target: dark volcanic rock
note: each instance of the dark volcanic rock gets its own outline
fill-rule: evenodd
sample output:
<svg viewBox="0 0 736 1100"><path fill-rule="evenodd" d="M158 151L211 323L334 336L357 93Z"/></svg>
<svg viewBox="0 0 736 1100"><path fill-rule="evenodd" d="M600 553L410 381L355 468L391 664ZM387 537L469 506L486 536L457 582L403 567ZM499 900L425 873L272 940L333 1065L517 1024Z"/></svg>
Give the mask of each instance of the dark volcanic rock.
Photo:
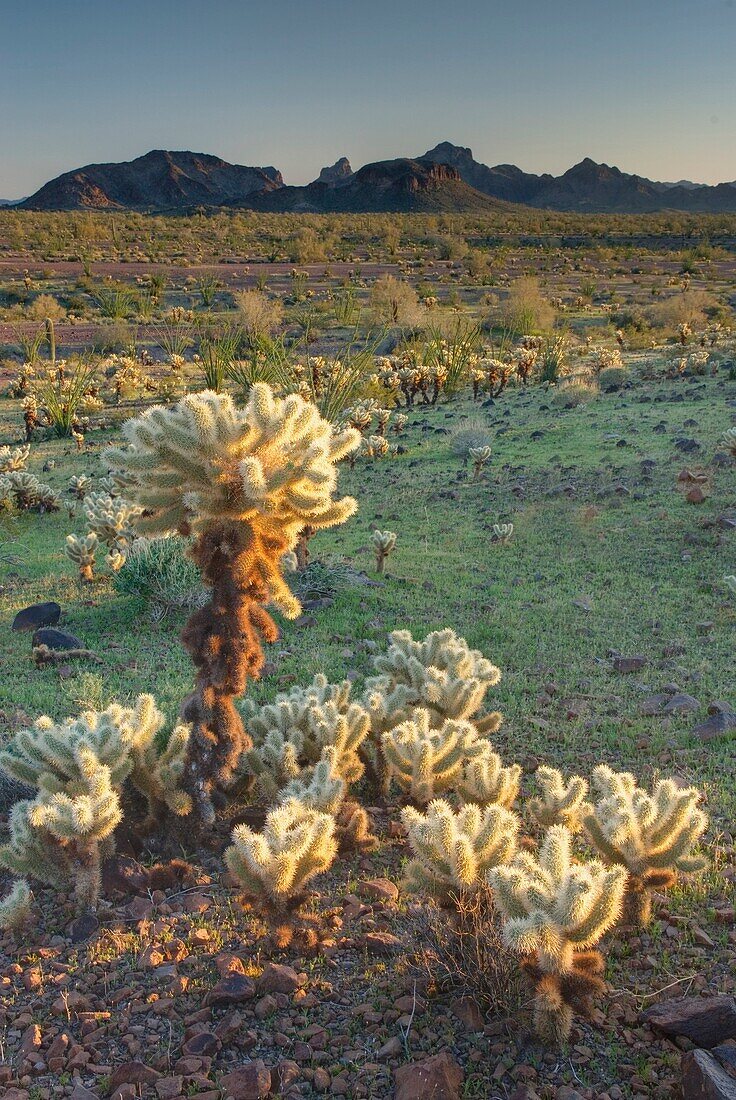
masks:
<svg viewBox="0 0 736 1100"><path fill-rule="evenodd" d="M32 641L34 647L44 645L53 650L65 650L80 649L84 648L83 643L75 636L65 631L50 627L46 627L36 630L33 636Z"/></svg>
<svg viewBox="0 0 736 1100"><path fill-rule="evenodd" d="M726 995L714 995L705 997L694 996L667 1000L650 1007L641 1014L642 1022L672 1038L683 1037L704 1048L714 1047L729 1039L736 1038L736 999Z"/></svg>
<svg viewBox="0 0 736 1100"><path fill-rule="evenodd" d="M718 1061L714 1056L704 1050L695 1050L682 1055L682 1090L683 1100L736 1100L736 1081Z"/></svg>
<svg viewBox="0 0 736 1100"><path fill-rule="evenodd" d="M36 630L42 627L53 627L58 623L62 609L58 603L50 601L31 605L21 610L16 614L12 626L12 630L18 632Z"/></svg>

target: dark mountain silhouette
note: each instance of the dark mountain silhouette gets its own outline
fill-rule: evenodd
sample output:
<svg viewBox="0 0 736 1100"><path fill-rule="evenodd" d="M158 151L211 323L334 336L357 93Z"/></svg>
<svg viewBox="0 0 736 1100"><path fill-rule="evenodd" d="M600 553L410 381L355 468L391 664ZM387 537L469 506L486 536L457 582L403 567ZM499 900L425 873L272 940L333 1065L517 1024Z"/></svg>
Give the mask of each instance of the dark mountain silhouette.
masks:
<svg viewBox="0 0 736 1100"><path fill-rule="evenodd" d="M473 188L463 181L455 168L429 161L402 158L395 160L367 164L355 173L329 184L319 180L303 187L285 187L269 192L248 196L243 205L262 211L321 212L449 212L493 211L505 205Z"/></svg>
<svg viewBox="0 0 736 1100"><path fill-rule="evenodd" d="M213 206L240 199L253 192L283 186L281 174L274 167L256 168L230 164L218 157L202 154L154 150L130 162L89 165L53 179L20 204L23 209L44 210L105 210L124 209L148 211L177 211L202 205Z"/></svg>
<svg viewBox="0 0 736 1100"><path fill-rule="evenodd" d="M306 186L285 186L281 174L275 168L234 165L211 155L155 150L130 162L90 165L55 178L30 197L14 205L23 210L131 210L166 213L185 212L200 207L236 207L275 212L485 212L501 209L510 203L551 210L598 213L643 213L667 210L697 213L736 213L736 183L728 182L712 186L684 180L676 183L656 182L586 158L561 175L526 173L515 165L501 164L491 167L475 160L470 149L444 141L420 157L369 163L354 173L346 157L321 171L319 178Z"/></svg>

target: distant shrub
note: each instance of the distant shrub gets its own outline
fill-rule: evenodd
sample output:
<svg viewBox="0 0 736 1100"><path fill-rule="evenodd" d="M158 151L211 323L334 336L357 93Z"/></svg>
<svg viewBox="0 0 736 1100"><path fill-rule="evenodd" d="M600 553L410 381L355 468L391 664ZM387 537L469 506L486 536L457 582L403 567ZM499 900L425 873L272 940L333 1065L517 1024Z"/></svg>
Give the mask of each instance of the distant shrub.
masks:
<svg viewBox="0 0 736 1100"><path fill-rule="evenodd" d="M629 373L627 369L623 366L611 366L601 370L598 379L601 390L605 391L622 387L628 379Z"/></svg>
<svg viewBox="0 0 736 1100"><path fill-rule="evenodd" d="M492 437L490 431L485 422L478 418L471 418L463 426L454 430L450 437L450 448L453 454L460 458L467 459L471 451L477 448L490 447L492 443Z"/></svg>
<svg viewBox="0 0 736 1100"><path fill-rule="evenodd" d="M593 400L599 393L599 387L593 383L578 377L562 382L556 389L551 399L553 405L560 408L575 408L582 404L586 404Z"/></svg>
<svg viewBox="0 0 736 1100"><path fill-rule="evenodd" d="M48 318L54 321L60 320L66 315L66 311L53 295L46 294L40 294L27 306L25 312L27 317L32 320L42 321Z"/></svg>
<svg viewBox="0 0 736 1100"><path fill-rule="evenodd" d="M537 279L529 276L523 276L511 284L507 298L501 303L499 319L504 326L512 330L515 335L522 335L551 329L555 319L555 308L542 296Z"/></svg>
<svg viewBox="0 0 736 1100"><path fill-rule="evenodd" d="M280 299L271 298L264 292L254 289L242 291L235 295L235 301L240 316L240 320L248 336L254 338L262 338L270 336L281 323L283 315L283 305Z"/></svg>
<svg viewBox="0 0 736 1100"><path fill-rule="evenodd" d="M417 324L421 316L421 307L415 290L410 284L386 274L375 281L371 293L371 306L378 320L385 324L407 328Z"/></svg>

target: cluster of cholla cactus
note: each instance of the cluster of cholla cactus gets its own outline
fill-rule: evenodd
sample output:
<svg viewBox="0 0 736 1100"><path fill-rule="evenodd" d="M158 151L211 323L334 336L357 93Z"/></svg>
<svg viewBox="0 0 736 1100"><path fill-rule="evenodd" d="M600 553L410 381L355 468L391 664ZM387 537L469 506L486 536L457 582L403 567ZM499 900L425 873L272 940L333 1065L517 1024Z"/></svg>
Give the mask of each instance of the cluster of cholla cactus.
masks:
<svg viewBox="0 0 736 1100"><path fill-rule="evenodd" d="M396 546L397 536L394 532L388 530L382 531L377 529L372 532L371 543L376 559L376 571L381 574L385 572L385 562Z"/></svg>
<svg viewBox="0 0 736 1100"><path fill-rule="evenodd" d="M492 527L492 541L504 545L508 544L513 536L514 530L514 524L509 521L504 523L494 523Z"/></svg>
<svg viewBox="0 0 736 1100"><path fill-rule="evenodd" d="M515 376L522 385L526 385L536 366L542 345L542 338L525 336L512 354L512 359Z"/></svg>
<svg viewBox="0 0 736 1100"><path fill-rule="evenodd" d="M476 400L482 390L492 398L496 398L502 393L509 381L515 368L513 364L504 362L492 356L487 356L479 359L472 369L471 376L473 395Z"/></svg>
<svg viewBox="0 0 736 1100"><path fill-rule="evenodd" d="M588 807L585 801L588 791L588 784L582 777L574 776L567 781L559 770L543 765L537 769L535 776L541 795L532 798L529 803L529 810L535 821L544 828L559 824L565 825L571 833L578 833L582 827L581 815L587 811Z"/></svg>
<svg viewBox="0 0 736 1100"><path fill-rule="evenodd" d="M707 815L698 808L699 792L694 788L681 788L671 779L662 779L656 782L651 794L638 786L633 774L615 772L602 764L593 771L593 787L599 798L591 805L587 806L581 817L583 829L607 863L624 867L628 873L628 913L642 926L651 920L652 892L675 884L678 872L695 872L705 868L708 860L694 851L708 824Z"/></svg>
<svg viewBox="0 0 736 1100"><path fill-rule="evenodd" d="M346 411L344 418L346 424L355 429L365 436L371 430L375 419L375 429L373 434L377 436L385 436L392 413L391 409L380 406L378 402L371 398L367 398L358 402Z"/></svg>
<svg viewBox="0 0 736 1100"><path fill-rule="evenodd" d="M0 447L0 475L7 474L24 470L30 456L30 446L28 443L24 445L16 447L4 446Z"/></svg>
<svg viewBox="0 0 736 1100"><path fill-rule="evenodd" d="M412 718L383 733L381 737L381 745L384 768L384 785L387 790L394 781L417 804L426 805L438 796L455 787L469 762L482 754L486 742L479 738L475 726L462 719L445 719L440 726L433 728L430 712L420 708L414 710Z"/></svg>
<svg viewBox="0 0 736 1100"><path fill-rule="evenodd" d="M33 475L23 470L0 474L0 508L16 508L23 511L36 511L40 513L58 511L60 507L60 500L56 492Z"/></svg>
<svg viewBox="0 0 736 1100"><path fill-rule="evenodd" d="M478 447L471 447L468 451L468 456L473 464L473 480L479 480L482 475L484 468L490 460L492 456L492 450L490 446L485 445Z"/></svg>
<svg viewBox="0 0 736 1100"><path fill-rule="evenodd" d="M67 555L77 567L80 579L84 584L94 581L94 571L97 550L103 545L107 550L106 563L111 572L118 572L125 563L136 536L133 523L140 510L119 496L113 496L106 492L87 492L88 478L73 478L71 482L76 482L78 491L82 491L83 510L88 526L87 534L81 537L71 534L66 538L65 549Z"/></svg>
<svg viewBox="0 0 736 1100"><path fill-rule="evenodd" d="M446 899L452 892L472 891L484 884L488 872L512 859L516 852L520 820L516 814L499 805L490 805L484 808L471 803L455 812L447 801L436 798L428 806L425 814L411 807L404 807L401 816L413 857L406 870L406 883L410 890L425 890Z"/></svg>
<svg viewBox="0 0 736 1100"><path fill-rule="evenodd" d="M589 368L593 374L600 375L602 371L613 368L623 368L623 362L619 346L612 348L599 346L592 349L589 364Z"/></svg>
<svg viewBox="0 0 736 1100"><path fill-rule="evenodd" d="M374 460L383 458L392 452L391 446L385 436L379 435L372 435L362 438L359 452L362 457Z"/></svg>
<svg viewBox="0 0 736 1100"><path fill-rule="evenodd" d="M265 661L260 640L274 641L279 632L265 605L274 603L287 617L297 617L301 608L282 575L282 559L295 545L300 532L307 524L320 529L344 522L357 507L351 498L334 499L338 461L356 448L361 436L352 429L336 432L315 407L294 394L279 400L265 383L253 385L245 409L237 409L229 397L208 391L186 397L171 408L156 407L124 425L129 447L111 452L110 459L125 495L142 510L135 523L142 535L195 535L191 554L212 594L210 602L192 614L181 637L197 668L196 689L184 703L182 715L192 728L185 784L204 822L214 821L213 795L230 784L243 751L252 746L233 700L243 692L248 677L258 677Z"/></svg>
<svg viewBox="0 0 736 1100"><path fill-rule="evenodd" d="M246 895L266 910L278 914L283 914L298 907L303 900L306 886L314 876L329 869L337 853L334 818L329 814L310 808L298 799L290 799L268 813L263 831L257 834L244 823L235 827L232 837L233 843L225 852L225 860L229 870L241 885Z"/></svg>
<svg viewBox="0 0 736 1100"><path fill-rule="evenodd" d="M522 956L524 969L535 985L535 1029L543 1040L555 1043L563 1042L570 1033L574 1012L589 1012L591 996L602 991L603 956L594 947L606 932L615 924L621 913L627 877L625 867L606 868L598 860L583 864L573 861L572 835L563 824L549 829L536 857L527 852L520 852L510 864L489 870L487 877L505 921L504 936L507 944Z"/></svg>

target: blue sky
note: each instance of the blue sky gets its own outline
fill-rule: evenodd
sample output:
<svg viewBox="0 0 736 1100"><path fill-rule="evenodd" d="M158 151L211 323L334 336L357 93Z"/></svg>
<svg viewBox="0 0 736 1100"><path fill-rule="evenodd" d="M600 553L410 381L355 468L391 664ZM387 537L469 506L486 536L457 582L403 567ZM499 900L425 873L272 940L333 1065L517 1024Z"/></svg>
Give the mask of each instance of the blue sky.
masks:
<svg viewBox="0 0 736 1100"><path fill-rule="evenodd" d="M442 139L468 146L485 163L514 162L527 171L561 172L586 155L656 179L736 180L736 5L731 0L386 0L63 0L0 0L0 198L28 194L54 175L90 162L128 159L157 147L215 153L237 163L278 166L288 183L305 183L343 154L357 167L371 160L420 154Z"/></svg>

